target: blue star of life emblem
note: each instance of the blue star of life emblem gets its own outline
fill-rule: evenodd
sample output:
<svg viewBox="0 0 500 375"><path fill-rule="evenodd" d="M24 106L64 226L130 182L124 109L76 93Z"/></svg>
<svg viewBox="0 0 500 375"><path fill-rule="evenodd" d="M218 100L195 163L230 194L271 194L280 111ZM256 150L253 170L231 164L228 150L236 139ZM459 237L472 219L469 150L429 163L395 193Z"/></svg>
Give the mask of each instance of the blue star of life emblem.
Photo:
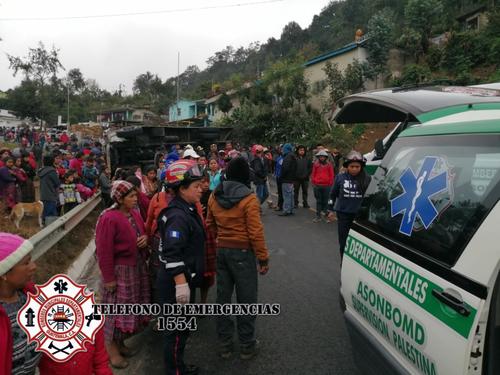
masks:
<svg viewBox="0 0 500 375"><path fill-rule="evenodd" d="M416 176L411 168L407 168L400 177L399 182L405 192L391 200L391 216L393 217L403 212L403 216L399 231L407 236L411 236L417 215L426 230L440 214L430 198L440 193L448 190L449 174L447 170L431 178L432 173L437 161L441 158L428 156L424 160L419 172Z"/></svg>

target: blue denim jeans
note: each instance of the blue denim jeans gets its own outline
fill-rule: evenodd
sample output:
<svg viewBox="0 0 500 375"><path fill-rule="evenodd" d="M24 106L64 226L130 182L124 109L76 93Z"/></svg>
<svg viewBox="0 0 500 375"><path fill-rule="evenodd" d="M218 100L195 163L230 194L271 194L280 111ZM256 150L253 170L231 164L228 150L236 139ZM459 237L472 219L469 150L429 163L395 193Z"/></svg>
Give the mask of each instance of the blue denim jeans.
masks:
<svg viewBox="0 0 500 375"><path fill-rule="evenodd" d="M44 206L42 216L42 220L45 222L46 217L54 216L55 217L59 216L57 210L57 203L54 201L42 201L42 202Z"/></svg>
<svg viewBox="0 0 500 375"><path fill-rule="evenodd" d="M282 185L283 199L283 212L286 213L293 213L294 203L294 184L292 183L283 183Z"/></svg>
<svg viewBox="0 0 500 375"><path fill-rule="evenodd" d="M262 184L256 185L256 194L259 200L260 204L264 203L268 197L269 195L268 186L267 188L267 183Z"/></svg>

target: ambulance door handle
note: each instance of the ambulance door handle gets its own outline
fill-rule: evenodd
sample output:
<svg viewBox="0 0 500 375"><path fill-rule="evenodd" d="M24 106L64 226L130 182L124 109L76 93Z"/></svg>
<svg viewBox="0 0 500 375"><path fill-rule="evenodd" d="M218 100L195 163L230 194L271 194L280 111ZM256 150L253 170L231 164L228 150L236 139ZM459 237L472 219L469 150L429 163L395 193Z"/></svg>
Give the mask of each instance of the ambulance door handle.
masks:
<svg viewBox="0 0 500 375"><path fill-rule="evenodd" d="M431 294L442 303L447 305L461 315L467 317L469 316L471 312L469 307L462 301L458 299L454 296L444 291L433 289Z"/></svg>

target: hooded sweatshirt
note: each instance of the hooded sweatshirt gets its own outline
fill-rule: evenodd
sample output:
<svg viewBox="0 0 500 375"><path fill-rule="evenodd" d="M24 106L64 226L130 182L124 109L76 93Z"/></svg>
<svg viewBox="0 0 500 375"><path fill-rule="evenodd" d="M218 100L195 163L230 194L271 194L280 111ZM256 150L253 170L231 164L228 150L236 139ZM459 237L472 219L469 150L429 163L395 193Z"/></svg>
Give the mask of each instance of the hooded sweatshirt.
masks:
<svg viewBox="0 0 500 375"><path fill-rule="evenodd" d="M362 174L357 177L352 176L348 172L344 172L336 176L333 188L330 195L329 210L344 213L354 214L358 212L362 202L364 194L371 180L371 177L365 173Z"/></svg>
<svg viewBox="0 0 500 375"><path fill-rule="evenodd" d="M57 173L55 168L51 166L47 166L41 168L38 172L40 179L40 199L43 201L58 201L58 190L60 183Z"/></svg>
<svg viewBox="0 0 500 375"><path fill-rule="evenodd" d="M252 249L261 265L266 265L268 261L269 256L264 237L264 229L260 217L260 205L256 196L245 184L234 181L224 181L219 185L211 196L208 203L207 226L217 240L217 248Z"/></svg>
<svg viewBox="0 0 500 375"><path fill-rule="evenodd" d="M287 143L283 147L283 155L284 157L281 172L280 178L282 183L294 183L296 179L297 164L297 160L295 156L292 151L293 151L293 146Z"/></svg>
<svg viewBox="0 0 500 375"><path fill-rule="evenodd" d="M327 161L323 163L318 160L313 164L312 181L313 185L323 187L328 187L333 185L334 181L334 170L332 164Z"/></svg>

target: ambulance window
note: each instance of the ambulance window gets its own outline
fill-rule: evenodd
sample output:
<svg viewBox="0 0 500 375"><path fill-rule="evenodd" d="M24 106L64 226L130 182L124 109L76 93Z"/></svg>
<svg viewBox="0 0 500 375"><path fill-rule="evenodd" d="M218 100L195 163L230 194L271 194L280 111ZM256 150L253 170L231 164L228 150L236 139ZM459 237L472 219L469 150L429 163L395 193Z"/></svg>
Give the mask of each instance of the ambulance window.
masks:
<svg viewBox="0 0 500 375"><path fill-rule="evenodd" d="M453 265L490 210L500 197L500 135L457 135L414 137L403 137L396 140L375 174L364 199L357 222L402 244L448 265Z"/></svg>

